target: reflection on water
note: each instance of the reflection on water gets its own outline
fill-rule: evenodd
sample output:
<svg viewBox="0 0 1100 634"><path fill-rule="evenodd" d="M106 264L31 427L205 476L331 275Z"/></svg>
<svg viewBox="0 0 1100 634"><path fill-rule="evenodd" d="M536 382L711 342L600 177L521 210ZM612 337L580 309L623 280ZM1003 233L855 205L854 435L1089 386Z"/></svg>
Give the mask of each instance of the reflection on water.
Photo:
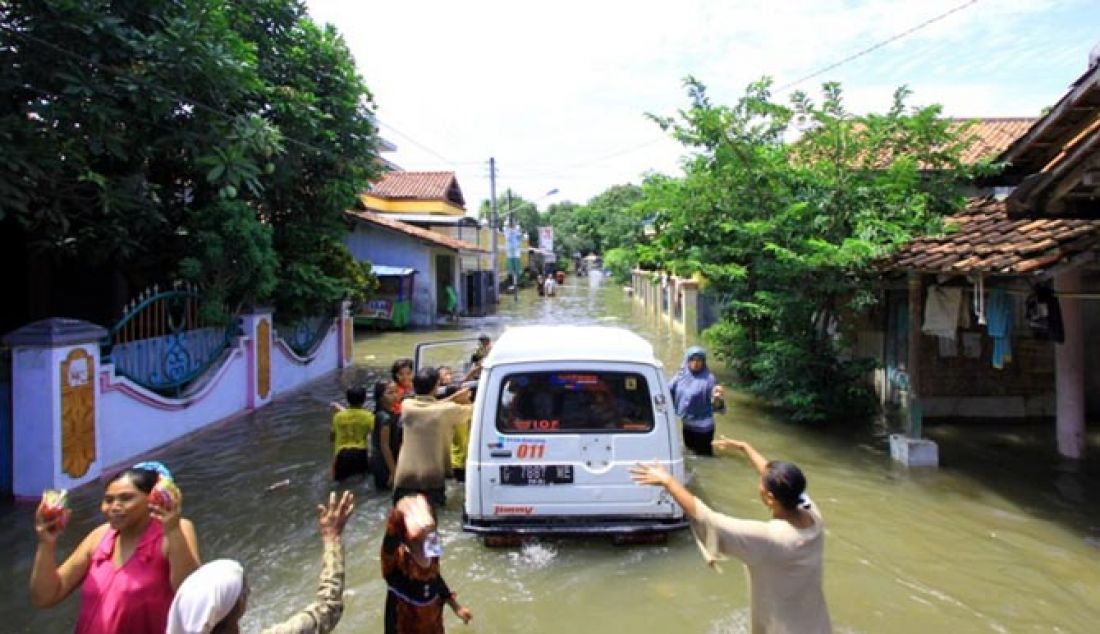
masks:
<svg viewBox="0 0 1100 634"><path fill-rule="evenodd" d="M719 417L719 432L749 438L766 456L793 460L803 467L827 522L826 591L838 632L940 632L1093 631L1100 616L1100 512L1095 505L1100 476L1096 463L1064 463L1054 456L1052 426L996 427L937 426L927 430L940 444L943 468L933 471L907 471L890 463L882 429L809 430L779 422L748 397L732 393L730 412ZM355 367L162 452L184 492L186 513L198 528L204 558L233 557L243 561L253 588L245 631L281 620L313 599L321 554L314 505L329 492L328 402L341 397L347 384L374 382L397 356L411 356L414 345L425 340L499 332L512 323L599 323L630 326L651 341L670 373L679 363L684 342L637 311L618 286L570 277L554 298L503 296L499 313L448 330L358 335ZM721 576L705 567L687 534L679 533L662 546L620 547L601 541L543 541L512 549L489 549L460 529L462 491L452 483L441 522L444 545L443 575L476 617L466 628L447 611L447 627L464 632L746 632L749 624L745 577L731 564ZM341 632L381 632L384 591L377 557L389 499L359 482L356 512L346 534L348 592ZM77 607L75 596L49 612L31 609L26 588L35 545L29 506L0 508L5 574L0 581L0 631L33 633L71 631ZM694 489L717 509L747 517L764 518L751 468L739 460L687 458ZM65 555L98 521L98 486L74 492L74 518L58 550ZM1094 431L1089 441L1092 453L1100 443Z"/></svg>

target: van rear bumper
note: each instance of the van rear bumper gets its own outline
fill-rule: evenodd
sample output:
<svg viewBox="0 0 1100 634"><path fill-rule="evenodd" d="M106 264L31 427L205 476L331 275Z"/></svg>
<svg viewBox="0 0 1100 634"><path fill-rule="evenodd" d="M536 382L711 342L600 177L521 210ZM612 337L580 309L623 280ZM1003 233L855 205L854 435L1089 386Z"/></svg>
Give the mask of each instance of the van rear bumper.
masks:
<svg viewBox="0 0 1100 634"><path fill-rule="evenodd" d="M471 519L464 514L463 521L463 530L480 535L615 535L649 533L669 533L687 528L690 522L685 518L637 518L629 517L601 518L578 516L530 517L486 520Z"/></svg>

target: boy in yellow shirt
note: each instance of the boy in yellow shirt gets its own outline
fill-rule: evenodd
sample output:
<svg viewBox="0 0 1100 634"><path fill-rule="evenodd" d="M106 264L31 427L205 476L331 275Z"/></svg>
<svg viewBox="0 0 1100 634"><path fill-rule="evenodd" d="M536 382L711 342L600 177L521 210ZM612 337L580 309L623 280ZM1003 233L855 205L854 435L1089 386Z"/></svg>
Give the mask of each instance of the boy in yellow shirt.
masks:
<svg viewBox="0 0 1100 634"><path fill-rule="evenodd" d="M338 410L333 417L330 437L334 444L335 455L332 468L333 480L341 481L353 475L369 473L369 460L368 447L369 437L375 422L373 413L363 408L366 401L366 389L362 386L353 386L347 390L346 395L348 404L346 408L337 403L333 403L333 407Z"/></svg>

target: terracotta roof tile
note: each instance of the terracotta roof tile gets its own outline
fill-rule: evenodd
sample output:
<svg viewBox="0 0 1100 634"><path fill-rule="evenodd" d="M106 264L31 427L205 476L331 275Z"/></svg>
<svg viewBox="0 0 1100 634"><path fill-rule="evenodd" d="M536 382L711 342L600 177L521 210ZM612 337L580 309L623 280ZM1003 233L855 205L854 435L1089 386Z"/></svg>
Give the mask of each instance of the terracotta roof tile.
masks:
<svg viewBox="0 0 1100 634"><path fill-rule="evenodd" d="M956 127L964 125L968 122L973 121L966 135L973 139L971 145L962 155L962 161L967 164L973 164L985 159L992 159L997 157L1022 136L1035 124L1038 118L1017 117L1013 118L995 118L955 119Z"/></svg>
<svg viewBox="0 0 1100 634"><path fill-rule="evenodd" d="M384 217L385 215L367 211L347 211L346 213L353 218L379 226L447 248L460 251L488 252L488 250L477 245L391 218Z"/></svg>
<svg viewBox="0 0 1100 634"><path fill-rule="evenodd" d="M394 171L385 173L381 178L371 184L367 194L387 199L441 200L453 202L464 207L465 202L458 187L455 172L434 172Z"/></svg>
<svg viewBox="0 0 1100 634"><path fill-rule="evenodd" d="M964 210L945 219L945 225L958 225L958 231L938 236L923 236L913 240L892 256L882 261L879 268L883 270L914 270L939 273L962 273L981 271L998 274L1019 274L1035 272L1082 251L1100 250L1100 220L1030 218L1012 219L1007 217L1005 201L987 197L972 199Z"/></svg>

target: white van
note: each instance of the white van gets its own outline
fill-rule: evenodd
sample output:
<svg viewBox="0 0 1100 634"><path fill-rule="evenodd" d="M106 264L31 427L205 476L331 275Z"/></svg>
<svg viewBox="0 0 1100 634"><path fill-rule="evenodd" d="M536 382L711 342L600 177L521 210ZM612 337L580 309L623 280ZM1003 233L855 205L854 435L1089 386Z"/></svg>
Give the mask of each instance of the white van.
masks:
<svg viewBox="0 0 1100 634"><path fill-rule="evenodd" d="M595 326L525 326L506 329L484 361L475 399L466 466L464 529L486 535L565 534L646 534L670 532L687 526L682 510L661 487L639 486L631 481L630 468L638 462L657 460L683 481L684 466L677 424L661 365L648 342L627 329Z"/></svg>

